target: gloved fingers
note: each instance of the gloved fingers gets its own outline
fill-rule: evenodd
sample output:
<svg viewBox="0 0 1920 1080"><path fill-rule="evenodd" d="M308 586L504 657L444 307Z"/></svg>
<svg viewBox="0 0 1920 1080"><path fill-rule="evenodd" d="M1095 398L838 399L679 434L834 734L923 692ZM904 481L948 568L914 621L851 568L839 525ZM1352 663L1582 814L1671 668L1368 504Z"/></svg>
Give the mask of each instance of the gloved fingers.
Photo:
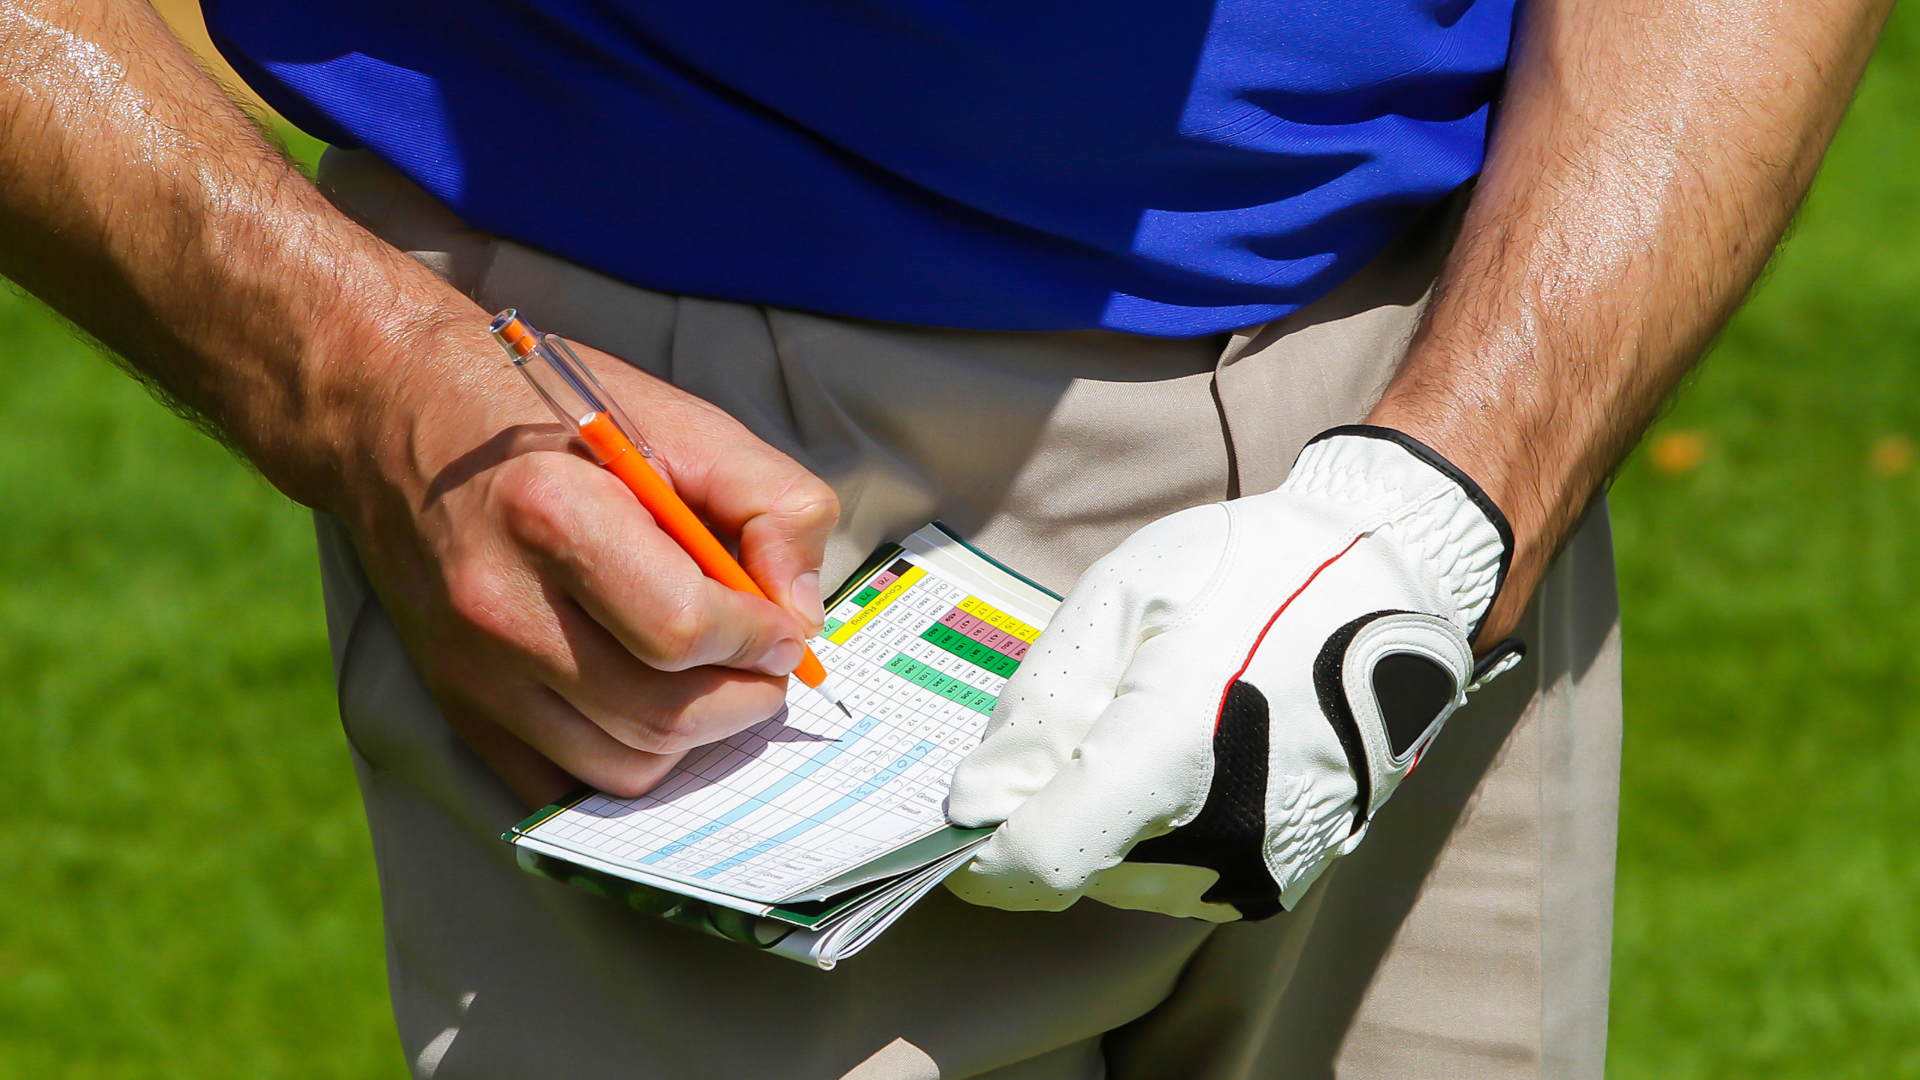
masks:
<svg viewBox="0 0 1920 1080"><path fill-rule="evenodd" d="M1086 897L1117 908L1155 912L1179 918L1195 918L1213 922L1239 921L1246 915L1232 904L1211 902L1205 896L1218 885L1219 872L1210 868L1181 864L1124 862L1094 876L1085 890Z"/></svg>
<svg viewBox="0 0 1920 1080"><path fill-rule="evenodd" d="M1082 575L1004 689L985 738L958 768L951 789L949 815L958 825L980 827L1005 820L1017 806L1043 788L1068 761L1111 703L1141 644L1211 583L1227 546L1227 514L1221 506L1213 505L1190 509L1149 524Z"/></svg>
<svg viewBox="0 0 1920 1080"><path fill-rule="evenodd" d="M969 864L948 881L954 891L972 902L1012 909L1061 910L1077 899L1097 874L1120 863L1137 839L1165 832L1176 822L1191 816L1205 799L1212 766L1208 725L1193 720L1191 702L1177 702L1148 693L1132 693L1113 700L1089 734L1043 787L1015 808Z"/></svg>

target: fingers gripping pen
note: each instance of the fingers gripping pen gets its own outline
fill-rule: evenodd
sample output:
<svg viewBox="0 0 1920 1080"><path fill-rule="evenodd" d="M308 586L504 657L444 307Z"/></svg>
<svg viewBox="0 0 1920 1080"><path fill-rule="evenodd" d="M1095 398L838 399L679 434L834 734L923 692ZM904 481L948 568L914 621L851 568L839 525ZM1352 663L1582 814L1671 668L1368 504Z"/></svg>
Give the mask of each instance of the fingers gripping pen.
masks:
<svg viewBox="0 0 1920 1080"><path fill-rule="evenodd" d="M575 430L599 464L625 483L660 526L689 555L707 576L730 588L766 599L766 594L683 501L650 462L653 453L636 428L562 338L536 332L510 308L495 317L489 328L515 365L562 423ZM851 717L820 661L804 644L801 660L792 674Z"/></svg>

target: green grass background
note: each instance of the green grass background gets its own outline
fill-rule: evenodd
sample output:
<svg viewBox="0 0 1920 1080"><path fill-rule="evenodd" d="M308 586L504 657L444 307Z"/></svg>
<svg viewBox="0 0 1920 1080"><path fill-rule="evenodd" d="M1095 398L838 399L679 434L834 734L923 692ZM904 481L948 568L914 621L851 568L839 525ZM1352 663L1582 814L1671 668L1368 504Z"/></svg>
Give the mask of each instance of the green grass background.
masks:
<svg viewBox="0 0 1920 1080"><path fill-rule="evenodd" d="M1920 440L1920 10L1896 14L1799 224L1768 278L1656 431L1699 432L1709 449L1696 471L1663 477L1638 453L1613 488L1623 600L1627 724L1610 1050L1612 1077L1920 1077L1920 469L1883 477L1868 466L1872 445L1889 437Z"/></svg>
<svg viewBox="0 0 1920 1080"><path fill-rule="evenodd" d="M1897 14L1820 183L1774 272L1655 433L1697 433L1707 450L1695 469L1662 473L1637 454L1613 490L1625 610L1627 730L1610 1062L1611 1077L1920 1077L1920 567L1920 471L1877 476L1868 455L1888 435L1920 439L1920 61L1920 14ZM307 517L209 441L167 414L30 300L0 294L0 335L15 345L0 391L0 1013L0 1077L400 1077L404 1072L386 1003L375 879L346 749L337 729Z"/></svg>

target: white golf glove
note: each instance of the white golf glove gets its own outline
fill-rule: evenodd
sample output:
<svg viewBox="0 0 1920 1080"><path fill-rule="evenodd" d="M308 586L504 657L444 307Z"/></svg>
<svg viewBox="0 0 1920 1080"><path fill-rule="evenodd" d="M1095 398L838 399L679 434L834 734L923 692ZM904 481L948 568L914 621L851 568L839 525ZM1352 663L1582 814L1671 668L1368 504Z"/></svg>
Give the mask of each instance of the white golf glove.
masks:
<svg viewBox="0 0 1920 1080"><path fill-rule="evenodd" d="M1179 512L1143 528L1082 576L1005 689L983 743L961 764L951 789L950 816L959 825L1000 827L948 886L971 902L1010 909L1063 910L1084 894L1116 906L1219 921L1264 918L1293 905L1333 859L1356 848L1372 816L1412 768L1467 692L1520 660L1520 643L1507 642L1475 668L1469 643L1504 580L1513 540L1503 515L1473 481L1424 444L1391 429L1355 426L1332 429L1306 445L1284 485L1269 493Z"/></svg>

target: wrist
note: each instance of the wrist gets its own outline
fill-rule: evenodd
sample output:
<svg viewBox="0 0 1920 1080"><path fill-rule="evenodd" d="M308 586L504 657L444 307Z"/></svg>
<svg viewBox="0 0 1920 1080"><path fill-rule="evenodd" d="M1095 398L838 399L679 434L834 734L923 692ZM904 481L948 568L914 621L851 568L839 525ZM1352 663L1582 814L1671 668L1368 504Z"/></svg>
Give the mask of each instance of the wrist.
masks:
<svg viewBox="0 0 1920 1080"><path fill-rule="evenodd" d="M1300 454L1280 492L1324 499L1358 511L1366 528L1392 537L1430 580L1438 613L1471 636L1485 623L1506 578L1513 545L1512 532L1501 510L1473 479L1437 451L1401 431L1378 426L1352 425L1330 429L1310 441Z"/></svg>
<svg viewBox="0 0 1920 1080"><path fill-rule="evenodd" d="M1400 430L1428 446L1470 475L1510 524L1512 552L1507 576L1475 642L1483 649L1511 635L1573 517L1565 512L1570 501L1564 496L1580 484L1568 469L1572 459L1559 452L1560 441L1540 431L1525 437L1511 425L1490 424L1491 404L1478 405L1391 388L1364 422Z"/></svg>
<svg viewBox="0 0 1920 1080"><path fill-rule="evenodd" d="M407 280L411 274L337 294L303 312L302 329L287 346L285 384L274 394L260 394L278 404L248 416L250 431L232 435L268 480L295 501L351 521L366 501L370 487L412 489L409 501L419 504L432 477L466 448L438 436L434 415L487 395L474 383L499 374L474 358L493 356L477 306L421 269L428 281ZM379 302L361 301L361 295L380 295Z"/></svg>

